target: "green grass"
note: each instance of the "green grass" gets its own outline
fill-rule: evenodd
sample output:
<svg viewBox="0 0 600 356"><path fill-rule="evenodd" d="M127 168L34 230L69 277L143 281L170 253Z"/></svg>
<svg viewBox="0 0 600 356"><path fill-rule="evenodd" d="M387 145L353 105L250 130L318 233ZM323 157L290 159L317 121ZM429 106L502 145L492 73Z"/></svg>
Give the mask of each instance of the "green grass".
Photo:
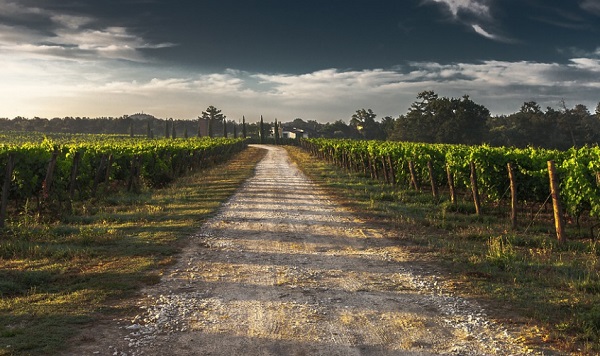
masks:
<svg viewBox="0 0 600 356"><path fill-rule="evenodd" d="M600 244L589 239L570 240L562 246L557 243L550 214L544 211L530 224L530 213L520 215L521 227L516 231L511 231L507 212L491 204L485 205L483 216L476 216L473 204L465 196L455 205L443 197L436 202L428 191L419 192L403 187L394 187L370 180L359 174L351 173L311 157L299 148L289 147L288 152L308 176L326 189L341 203L371 223L390 230L397 235L399 244L403 244L417 260L436 264L439 270L443 270L452 290L465 296L475 298L485 305L491 316L501 322L520 328L523 342L538 346L550 347L573 354L600 354ZM570 236L579 236L579 229L570 225L567 231Z"/></svg>
<svg viewBox="0 0 600 356"><path fill-rule="evenodd" d="M111 195L99 200L83 202L73 206L74 213L57 222L43 223L30 216L15 217L1 233L0 242L0 355L39 355L56 354L76 335L81 325L106 316L116 316L130 311L127 300L137 295L141 287L159 282L161 269L173 262L176 254L186 242L186 237L195 232L201 225L226 199L232 195L242 182L253 174L255 165L264 154L262 150L249 148L226 163L180 179L169 187L135 194L120 193Z"/></svg>

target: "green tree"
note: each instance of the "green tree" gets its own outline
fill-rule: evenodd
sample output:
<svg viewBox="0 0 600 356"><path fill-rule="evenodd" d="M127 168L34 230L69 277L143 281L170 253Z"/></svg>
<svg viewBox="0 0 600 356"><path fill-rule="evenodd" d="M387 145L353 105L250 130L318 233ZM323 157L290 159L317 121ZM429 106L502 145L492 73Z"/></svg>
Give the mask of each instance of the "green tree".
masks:
<svg viewBox="0 0 600 356"><path fill-rule="evenodd" d="M206 109L207 110L202 112L202 118L207 120L208 122L208 133L209 137L213 137L213 128L215 123L220 121L224 122L226 118L226 116L222 114L221 110L217 109L217 108L211 105Z"/></svg>
<svg viewBox="0 0 600 356"><path fill-rule="evenodd" d="M381 121L380 126L386 139L391 135L394 129L395 123L396 120L390 116L385 116Z"/></svg>
<svg viewBox="0 0 600 356"><path fill-rule="evenodd" d="M435 121L433 108L431 107L438 99L438 95L431 91L423 91L416 96L419 100L412 103L407 114L398 118L394 134L395 138L405 141L426 142L434 142Z"/></svg>
<svg viewBox="0 0 600 356"><path fill-rule="evenodd" d="M486 124L490 114L489 110L485 107L472 101L466 94L461 99L451 99L451 110L452 114L448 113L448 117L439 128L441 135L438 135L438 142L472 144L481 144L487 132L487 128Z"/></svg>
<svg viewBox="0 0 600 356"><path fill-rule="evenodd" d="M582 104L579 104L571 109L565 109L565 121L568 122L568 126L570 130L572 141L572 147L582 146L586 144L590 144L597 143L598 131L598 120L595 116L591 114L586 106Z"/></svg>
<svg viewBox="0 0 600 356"><path fill-rule="evenodd" d="M350 121L350 125L360 132L363 138L368 140L373 139L383 139L384 135L379 124L375 121L376 115L371 109L366 110L364 109L358 109L352 116Z"/></svg>
<svg viewBox="0 0 600 356"><path fill-rule="evenodd" d="M452 98L440 97L432 91L423 91L417 95L418 101L414 102L406 115L399 117L396 121L391 137L400 140L433 143L476 144L481 143L487 131L487 122L490 115L488 109L481 105L475 103L466 95L461 98Z"/></svg>

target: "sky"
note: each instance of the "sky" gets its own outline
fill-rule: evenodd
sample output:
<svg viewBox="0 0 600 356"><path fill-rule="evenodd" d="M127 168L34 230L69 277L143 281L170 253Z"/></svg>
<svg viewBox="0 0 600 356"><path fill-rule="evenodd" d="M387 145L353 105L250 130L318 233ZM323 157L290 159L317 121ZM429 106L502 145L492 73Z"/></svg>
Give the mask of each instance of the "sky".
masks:
<svg viewBox="0 0 600 356"><path fill-rule="evenodd" d="M600 0L164 0L0 0L0 117L116 117L143 112L160 118L195 119L210 105L218 107L229 119L255 121L262 115L268 120L290 121L296 118L326 122L349 119L358 108L372 109L379 117L404 115L420 91L431 90L444 97L467 96L496 115L516 113L525 101L535 101L543 108L559 108L562 100L569 107L584 103L593 114L600 100Z"/></svg>

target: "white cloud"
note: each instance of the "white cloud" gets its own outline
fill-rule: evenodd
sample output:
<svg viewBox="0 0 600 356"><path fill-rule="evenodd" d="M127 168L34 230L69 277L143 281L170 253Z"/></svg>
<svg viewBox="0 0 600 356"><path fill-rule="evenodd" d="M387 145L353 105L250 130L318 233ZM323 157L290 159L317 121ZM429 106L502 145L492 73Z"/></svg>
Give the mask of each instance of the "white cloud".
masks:
<svg viewBox="0 0 600 356"><path fill-rule="evenodd" d="M578 69L581 69L600 73L600 61L599 59L587 58L574 58L570 60L573 63L572 66Z"/></svg>
<svg viewBox="0 0 600 356"><path fill-rule="evenodd" d="M328 101L335 98L359 95L361 92L378 91L383 87L403 80L404 75L395 71L378 69L373 70L353 71L347 71L341 72L336 69L327 69L306 74L298 75L276 75L256 74L255 77L260 79L263 84L267 84L273 88L269 94L290 99L299 98L310 98L317 101ZM319 96L314 94L319 92Z"/></svg>
<svg viewBox="0 0 600 356"><path fill-rule="evenodd" d="M489 39L497 40L501 39L499 37L490 33L485 30L480 26L476 24L475 23L472 27L476 33L480 34L480 35Z"/></svg>
<svg viewBox="0 0 600 356"><path fill-rule="evenodd" d="M496 41L505 42L513 42L513 40L486 30L480 23L473 23L474 20L478 22L484 22L489 25L495 22L491 15L490 6L487 4L492 0L428 0L426 1L444 5L450 13L455 21L465 24L476 33L485 38Z"/></svg>
<svg viewBox="0 0 600 356"><path fill-rule="evenodd" d="M474 14L478 16L485 17L489 16L490 9L486 1L478 0L428 0L437 3L445 4L450 12L454 17L458 17L460 11L468 12Z"/></svg>

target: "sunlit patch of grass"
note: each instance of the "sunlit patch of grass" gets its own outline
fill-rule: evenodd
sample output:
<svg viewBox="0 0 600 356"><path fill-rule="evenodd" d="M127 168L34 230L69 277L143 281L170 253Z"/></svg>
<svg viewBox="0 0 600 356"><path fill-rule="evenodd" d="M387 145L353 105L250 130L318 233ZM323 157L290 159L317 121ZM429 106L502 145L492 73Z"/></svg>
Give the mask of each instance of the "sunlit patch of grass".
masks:
<svg viewBox="0 0 600 356"><path fill-rule="evenodd" d="M487 244L488 250L486 256L487 261L493 265L503 270L509 269L515 264L517 260L517 256L516 252L511 243L509 239L503 236L498 236L494 237L490 237Z"/></svg>
<svg viewBox="0 0 600 356"><path fill-rule="evenodd" d="M264 150L249 148L226 163L183 178L162 189L145 191L138 195L126 193L109 195L96 200L79 203L73 207L74 215L66 216L62 221L45 224L32 220L11 222L2 233L0 240L0 355L24 354L39 355L56 354L68 345L67 339L77 334L81 324L86 323L101 315L122 312L119 303L135 295L142 287L159 282L160 270L173 263L176 255L190 234L196 231L201 225L254 171L254 166L264 155Z"/></svg>

